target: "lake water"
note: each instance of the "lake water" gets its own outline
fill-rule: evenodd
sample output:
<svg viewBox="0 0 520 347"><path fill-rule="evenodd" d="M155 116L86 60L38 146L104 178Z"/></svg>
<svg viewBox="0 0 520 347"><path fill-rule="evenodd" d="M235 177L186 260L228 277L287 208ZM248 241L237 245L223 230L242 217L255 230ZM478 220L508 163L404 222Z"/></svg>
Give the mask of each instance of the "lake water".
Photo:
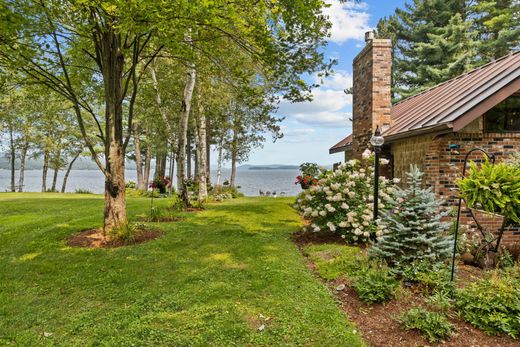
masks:
<svg viewBox="0 0 520 347"><path fill-rule="evenodd" d="M301 192L299 185L294 185L295 177L299 174L299 170L237 170L237 185L241 187L239 190L248 196L258 196L260 189L264 191L275 191L279 194L283 192L288 196L294 196ZM102 193L104 188L104 183L103 174L98 170L72 170L69 176L66 192L73 192L77 189L87 189L95 193ZM24 191L33 192L37 192L41 191L41 170L29 170L25 172ZM10 189L10 171L0 169L0 192L7 191ZM136 181L136 170L126 170L126 181ZM222 173L222 181L229 179L230 173L230 169L224 169ZM57 188L60 191L64 172L59 172ZM49 170L47 181L47 187L50 188L52 181L52 176L53 172ZM212 182L216 182L216 170L211 170ZM18 171L15 178L18 180Z"/></svg>

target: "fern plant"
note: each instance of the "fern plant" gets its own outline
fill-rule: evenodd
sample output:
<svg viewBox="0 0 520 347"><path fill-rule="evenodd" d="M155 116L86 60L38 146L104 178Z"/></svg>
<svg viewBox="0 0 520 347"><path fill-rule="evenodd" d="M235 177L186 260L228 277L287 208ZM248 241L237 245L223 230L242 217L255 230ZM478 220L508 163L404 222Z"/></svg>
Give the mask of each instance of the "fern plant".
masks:
<svg viewBox="0 0 520 347"><path fill-rule="evenodd" d="M520 167L503 163L493 164L486 160L479 168L475 162L470 162L470 169L467 176L456 181L461 194L469 208L474 208L480 206L484 211L504 216L508 223L513 222L520 223Z"/></svg>

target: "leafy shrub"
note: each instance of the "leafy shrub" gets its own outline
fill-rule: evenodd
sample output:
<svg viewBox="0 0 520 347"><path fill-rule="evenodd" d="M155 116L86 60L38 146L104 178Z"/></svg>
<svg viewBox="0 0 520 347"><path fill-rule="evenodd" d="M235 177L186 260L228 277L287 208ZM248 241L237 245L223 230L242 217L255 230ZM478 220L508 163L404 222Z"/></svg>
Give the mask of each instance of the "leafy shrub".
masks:
<svg viewBox="0 0 520 347"><path fill-rule="evenodd" d="M402 270L396 272L406 280L418 284L427 293L440 293L448 295L448 296L452 294L454 289L453 285L450 279L451 272L448 266L444 264L431 264L427 262L416 262L404 266Z"/></svg>
<svg viewBox="0 0 520 347"><path fill-rule="evenodd" d="M368 266L362 267L356 275L354 282L354 287L361 300L368 304L377 303L384 303L389 301L395 297L396 290L399 288L400 282L390 274L388 268L385 266L378 266L371 264Z"/></svg>
<svg viewBox="0 0 520 347"><path fill-rule="evenodd" d="M75 188L75 193L78 194L93 194L90 190L81 188L77 188L76 190Z"/></svg>
<svg viewBox="0 0 520 347"><path fill-rule="evenodd" d="M422 308L413 308L408 311L400 315L397 320L402 326L403 328L408 330L415 329L420 331L431 343L444 340L455 333L455 329L453 324L449 322L449 321L445 315L441 313L429 311Z"/></svg>
<svg viewBox="0 0 520 347"><path fill-rule="evenodd" d="M361 251L358 247L354 247L345 245L329 244L322 244L320 245L312 245L306 248L305 252L316 266L316 269L322 278L326 280L333 280L345 275L354 276L368 259Z"/></svg>
<svg viewBox="0 0 520 347"><path fill-rule="evenodd" d="M211 194L211 199L218 202L222 201L229 200L233 199L233 195L232 194L227 192L222 192L224 193L220 193L212 195Z"/></svg>
<svg viewBox="0 0 520 347"><path fill-rule="evenodd" d="M244 196L244 194L239 191L237 187L223 186L217 186L212 189L210 193L210 198L211 196L213 200L217 201L221 201L231 199L239 198Z"/></svg>
<svg viewBox="0 0 520 347"><path fill-rule="evenodd" d="M440 291L436 291L430 296L425 299L425 302L429 305L435 309L439 311L446 311L450 310L453 306L453 299L451 293L447 292Z"/></svg>
<svg viewBox="0 0 520 347"><path fill-rule="evenodd" d="M497 213L503 215L509 221L520 223L520 166L503 163L493 164L488 161L482 163L479 170L475 162L470 162L470 169L467 176L456 181L462 196L470 208L476 207L480 207L485 211L491 213Z"/></svg>
<svg viewBox="0 0 520 347"><path fill-rule="evenodd" d="M136 189L137 187L137 183L134 181L127 181L125 184L125 188L130 189Z"/></svg>
<svg viewBox="0 0 520 347"><path fill-rule="evenodd" d="M373 236L379 237L383 235L382 227L378 227L373 221L373 184L374 180L373 169L374 156L368 151L364 153L362 161L352 160L340 165L336 171L325 171L319 177L318 183L299 195L296 202L295 207L304 217L310 220L314 231L327 230L341 234L349 242L366 242ZM393 185L385 178L380 177L380 193L381 199L379 207L384 208L384 203L394 191Z"/></svg>
<svg viewBox="0 0 520 347"><path fill-rule="evenodd" d="M514 265L514 261L513 257L511 253L508 249L504 247L500 247L496 255L496 266L503 269L511 267Z"/></svg>
<svg viewBox="0 0 520 347"><path fill-rule="evenodd" d="M491 276L479 280L470 284L463 288L456 291L456 306L458 311L466 321L489 334L506 334L516 338L520 333L520 280L514 276L506 274L501 274L497 271L494 271Z"/></svg>
<svg viewBox="0 0 520 347"><path fill-rule="evenodd" d="M422 188L422 174L416 165L412 165L407 173L407 189L396 188L395 198L389 197L388 202L389 208L384 210L379 224L385 230L383 238L370 250L370 255L385 260L394 267L399 268L419 261L423 261L428 264L433 264L441 262L449 257L451 253L452 239L447 233L451 224L440 221L446 215L440 211L441 207L441 201L436 200L434 192L429 188Z"/></svg>
<svg viewBox="0 0 520 347"><path fill-rule="evenodd" d="M123 241L132 241L135 237L136 233L140 230L140 225L134 224L126 223L119 226L117 226L111 229L109 235L110 239L114 240Z"/></svg>

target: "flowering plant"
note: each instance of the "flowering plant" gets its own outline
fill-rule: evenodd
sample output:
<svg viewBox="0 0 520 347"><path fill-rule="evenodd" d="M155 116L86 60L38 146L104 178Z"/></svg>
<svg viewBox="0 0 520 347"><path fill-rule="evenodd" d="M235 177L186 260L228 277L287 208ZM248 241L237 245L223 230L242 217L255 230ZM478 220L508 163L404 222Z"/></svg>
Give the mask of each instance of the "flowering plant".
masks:
<svg viewBox="0 0 520 347"><path fill-rule="evenodd" d="M171 185L171 181L169 177L166 177L162 176L160 177L156 177L152 182L150 185L150 187L154 189L158 189L160 193L165 193L167 188L168 189Z"/></svg>
<svg viewBox="0 0 520 347"><path fill-rule="evenodd" d="M371 236L381 237L384 233L384 227L373 222L373 193L374 171L373 167L374 157L373 153L368 150L364 152L361 160L354 159L340 165L336 171L324 171L318 178L316 185L312 185L309 189L298 196L295 207L303 217L310 220L313 231L328 230L339 233L345 239L350 242L368 242ZM385 202L389 201L394 192L394 184L384 177L380 177L379 186L379 193L380 199L379 208L385 208ZM381 158L381 164L388 164L387 160Z"/></svg>
<svg viewBox="0 0 520 347"><path fill-rule="evenodd" d="M296 177L295 184L300 184L303 189L307 189L312 185L316 185L317 181L316 177L320 174L320 169L318 165L314 163L304 163L300 165L300 170L303 174Z"/></svg>
<svg viewBox="0 0 520 347"><path fill-rule="evenodd" d="M295 185L296 184L300 184L304 190L305 189L307 188L311 185L316 185L318 182L318 180L312 176L309 175L303 176L300 175L296 177Z"/></svg>

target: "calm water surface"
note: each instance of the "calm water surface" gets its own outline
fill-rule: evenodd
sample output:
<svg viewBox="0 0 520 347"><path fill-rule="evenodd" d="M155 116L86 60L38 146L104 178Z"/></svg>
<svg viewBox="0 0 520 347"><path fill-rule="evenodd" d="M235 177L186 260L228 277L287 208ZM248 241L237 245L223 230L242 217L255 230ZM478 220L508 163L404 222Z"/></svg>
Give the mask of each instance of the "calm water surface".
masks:
<svg viewBox="0 0 520 347"><path fill-rule="evenodd" d="M301 191L300 187L294 184L295 178L299 173L298 170L239 170L237 173L237 185L241 186L240 190L247 196L259 196L259 190L268 191L275 191L279 194L283 192L289 196L295 196ZM69 176L66 192L73 192L77 189L87 189L95 193L102 193L104 186L103 174L98 170L72 170ZM33 192L37 192L41 190L41 170L29 170L25 172L25 184L24 191ZM0 192L10 190L10 171L0 169ZM136 181L136 170L126 170L126 181ZM59 172L57 188L60 191L63 178L64 172ZM222 175L223 180L229 179L230 173L230 169L224 169ZM49 171L47 179L47 187L50 188L52 181L52 171ZM216 181L216 172L214 169L211 174L213 183ZM18 180L18 171L16 174L16 180Z"/></svg>

